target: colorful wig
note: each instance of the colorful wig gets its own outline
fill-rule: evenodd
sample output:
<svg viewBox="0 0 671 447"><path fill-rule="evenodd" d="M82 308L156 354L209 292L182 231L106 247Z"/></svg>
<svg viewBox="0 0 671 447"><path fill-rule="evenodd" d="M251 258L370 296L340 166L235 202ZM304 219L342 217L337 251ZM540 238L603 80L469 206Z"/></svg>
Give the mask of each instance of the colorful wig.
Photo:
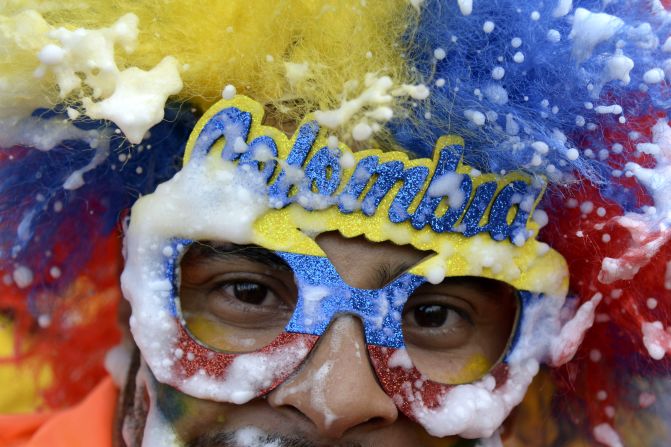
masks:
<svg viewBox="0 0 671 447"><path fill-rule="evenodd" d="M125 212L139 196L148 193L175 173L196 117L218 98L240 92L264 104L268 120L288 131L309 112L336 137L355 147L403 148L415 156L430 156L437 138L448 133L462 135L466 144L465 161L483 172L505 173L515 169L547 178L549 185L542 207L549 218L540 236L569 260L575 306L601 295L596 320L573 361L556 372L561 408L596 440L611 447L624 443L656 445L671 438L668 380L671 355L671 90L671 3L666 0L555 0L543 2L503 0L285 1L228 2L130 1L65 1L44 4L27 0L8 2L0 13L0 199L0 309L15 321L15 360L38 356L52 366L55 380L46 392L47 404L56 407L77 401L102 374L103 353L119 340L114 318L119 292L120 228ZM637 428L632 420L648 422Z"/></svg>

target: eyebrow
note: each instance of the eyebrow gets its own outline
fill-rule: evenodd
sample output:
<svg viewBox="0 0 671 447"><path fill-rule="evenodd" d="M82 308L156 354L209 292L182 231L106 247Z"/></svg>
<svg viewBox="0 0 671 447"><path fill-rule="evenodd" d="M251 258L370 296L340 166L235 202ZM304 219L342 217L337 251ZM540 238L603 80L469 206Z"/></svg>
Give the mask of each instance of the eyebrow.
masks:
<svg viewBox="0 0 671 447"><path fill-rule="evenodd" d="M274 269L292 271L291 267L279 256L272 251L253 244L243 245L231 243L218 243L206 241L193 243L183 257L182 262L191 265L206 262L218 261L233 262L242 259L262 264ZM427 258L423 258L416 263L404 262L397 264L383 263L376 267L374 273L378 288L383 288L403 274Z"/></svg>
<svg viewBox="0 0 671 447"><path fill-rule="evenodd" d="M506 282L485 277L471 276L456 276L454 277L445 277L441 284L430 285L427 287L435 287L439 288L446 285L450 286L463 287L473 290L481 296L491 300L500 300L503 295L514 295L518 292L516 288Z"/></svg>
<svg viewBox="0 0 671 447"><path fill-rule="evenodd" d="M188 264L195 264L204 262L219 261L231 262L244 260L265 265L271 268L291 271L289 265L280 257L271 251L256 245L242 245L231 243L197 242L190 246L182 261Z"/></svg>

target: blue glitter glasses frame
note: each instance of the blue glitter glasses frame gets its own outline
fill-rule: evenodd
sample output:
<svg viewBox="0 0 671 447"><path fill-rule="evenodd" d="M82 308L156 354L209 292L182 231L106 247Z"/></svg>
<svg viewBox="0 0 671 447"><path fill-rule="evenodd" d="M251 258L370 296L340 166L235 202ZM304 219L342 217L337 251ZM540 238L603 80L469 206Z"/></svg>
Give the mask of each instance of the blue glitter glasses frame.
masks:
<svg viewBox="0 0 671 447"><path fill-rule="evenodd" d="M315 256L277 251L275 254L284 260L293 272L298 288L296 305L291 318L284 328L284 332L322 336L334 318L343 314L350 314L359 317L363 325L366 344L396 349L405 348L402 326L403 309L408 299L418 287L429 282L425 277L405 272L380 289L362 289L350 286L345 282L327 257ZM185 324L179 309L179 280L176 267L186 249L192 242L188 240L173 240L174 255L168 258L166 264L166 271L173 286L169 306L172 315ZM520 312L514 326L512 336L503 359L512 351L519 336L519 328L523 315L524 303L537 299L540 295L525 291L518 291ZM327 290L327 294L313 293L316 288ZM209 349L218 350L206 344Z"/></svg>

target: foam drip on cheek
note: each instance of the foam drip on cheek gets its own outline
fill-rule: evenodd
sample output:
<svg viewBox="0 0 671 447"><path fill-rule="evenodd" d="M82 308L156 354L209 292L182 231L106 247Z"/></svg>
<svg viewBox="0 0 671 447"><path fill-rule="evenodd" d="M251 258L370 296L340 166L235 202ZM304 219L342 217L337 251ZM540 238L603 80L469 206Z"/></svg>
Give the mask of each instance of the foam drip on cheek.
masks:
<svg viewBox="0 0 671 447"><path fill-rule="evenodd" d="M330 398L325 394L326 390L335 388L344 389L349 385L339 381L338 366L331 360L322 362L316 372L313 367L308 367L308 371L304 373L297 385L287 384L277 390L276 400L283 403L287 397L300 393L308 395L310 406L318 411L314 413L323 416L323 426L328 429L335 422L344 415L335 414L328 404ZM328 349L328 359L343 359L342 349L346 345L353 346L355 360L357 364L356 369L362 368L362 362L366 362L361 354L361 348L357 339L351 339L346 320L340 318L335 320L329 329L331 338L328 345L321 345L318 349Z"/></svg>

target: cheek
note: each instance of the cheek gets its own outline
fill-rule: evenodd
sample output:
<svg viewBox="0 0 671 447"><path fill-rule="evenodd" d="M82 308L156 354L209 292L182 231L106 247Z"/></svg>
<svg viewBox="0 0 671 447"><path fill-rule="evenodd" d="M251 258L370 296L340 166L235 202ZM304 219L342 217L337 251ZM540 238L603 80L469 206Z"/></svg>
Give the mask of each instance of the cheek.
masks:
<svg viewBox="0 0 671 447"><path fill-rule="evenodd" d="M171 425L174 432L182 442L187 443L203 433L221 428L227 421L227 417L237 405L200 400L184 394L171 387L154 381L155 393L149 393L156 396L156 402L149 403L157 406L167 424Z"/></svg>

